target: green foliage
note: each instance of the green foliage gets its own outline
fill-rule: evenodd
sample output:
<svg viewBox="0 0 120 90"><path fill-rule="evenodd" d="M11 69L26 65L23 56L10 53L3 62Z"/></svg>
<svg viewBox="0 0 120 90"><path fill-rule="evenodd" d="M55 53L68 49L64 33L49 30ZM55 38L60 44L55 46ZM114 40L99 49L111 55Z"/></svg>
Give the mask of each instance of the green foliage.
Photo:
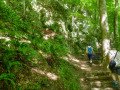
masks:
<svg viewBox="0 0 120 90"><path fill-rule="evenodd" d="M41 46L41 49L45 52L49 54L52 54L56 56L61 56L66 55L68 51L67 45L68 44L64 43L64 39L63 36L56 36L53 40L51 39L47 40L42 42L40 46Z"/></svg>
<svg viewBox="0 0 120 90"><path fill-rule="evenodd" d="M116 37L116 40L115 38L114 43L113 41L111 47L115 48L117 48L115 49L119 51L120 49L120 45L119 47L120 43L120 37Z"/></svg>
<svg viewBox="0 0 120 90"><path fill-rule="evenodd" d="M54 11L58 13L57 14L63 15L62 16L65 20L67 18L67 14L68 12L63 6L61 3L55 0L51 0L51 4Z"/></svg>
<svg viewBox="0 0 120 90"><path fill-rule="evenodd" d="M15 83L14 78L15 80L15 75L11 73L7 74L9 73L4 73L0 75L0 82L2 82L2 80L5 84L5 86L10 86L8 87L6 88L8 89L10 87L14 89L15 87ZM0 84L0 89L2 87Z"/></svg>
<svg viewBox="0 0 120 90"><path fill-rule="evenodd" d="M50 86L50 80L48 78L44 77L40 77L38 78L36 75L35 79L37 77L37 79L33 81L31 81L32 79L29 81L31 82L26 83L23 85L18 85L17 88L19 90L24 90L22 89L29 90L40 90L44 88L49 88ZM50 88L50 90L51 90L51 89Z"/></svg>
<svg viewBox="0 0 120 90"><path fill-rule="evenodd" d="M28 90L37 90L41 89L41 85L38 83L29 83L29 85L25 88ZM22 90L22 89L21 88L21 90Z"/></svg>
<svg viewBox="0 0 120 90"><path fill-rule="evenodd" d="M115 18L114 14L115 16L114 9L115 11L114 1L110 0L108 0L107 3L107 9L108 15L108 19L110 31L111 32L115 31L114 30L114 16Z"/></svg>
<svg viewBox="0 0 120 90"><path fill-rule="evenodd" d="M0 75L0 80L9 80L12 81L10 80L15 78L15 75L11 73L7 74L8 73L4 73Z"/></svg>
<svg viewBox="0 0 120 90"><path fill-rule="evenodd" d="M16 31L17 29L17 27L18 29L21 24L19 23L21 23L19 15L18 17L17 15L9 6L5 5L6 4L2 1L0 1L0 7L1 11L0 9L0 15L1 19L8 23L8 25L12 25L12 28L13 26Z"/></svg>
<svg viewBox="0 0 120 90"><path fill-rule="evenodd" d="M54 30L52 31L59 33L60 32L59 29L60 25L56 22L55 22L50 26L48 26L50 30Z"/></svg>
<svg viewBox="0 0 120 90"><path fill-rule="evenodd" d="M65 61L63 60L59 60L60 57L67 55L69 51L70 52L74 53L75 55L79 55L81 50L84 50L88 42L95 44L95 39L97 39L97 41L101 43L101 36L102 34L99 29L100 28L99 21L99 15L98 2L95 0L40 0L36 0L36 7L39 7L40 11L36 11L33 7L31 3L34 0L5 0L0 0L0 36L5 38L3 39L0 38L0 58L2 62L1 66L3 69L0 76L0 82L1 82L7 86L5 87L9 86L10 82L11 86L15 86L16 84L14 81L17 74L21 68L23 64L27 64L28 66L34 63L34 60L40 61L45 60L43 56L39 54L39 50L46 54L51 55L56 59L54 60L59 61L59 65L55 65L58 66L58 73L60 76L61 81L64 85L64 89L67 90L80 90L79 82L78 78L77 73L74 67ZM42 89L42 87L49 87L50 85L48 79L42 79L38 82L29 82L25 89ZM114 18L114 6L113 1L109 0L107 3L110 31L113 32L114 24L113 20ZM47 28L48 28L57 34L56 35L56 36L47 40L44 40L42 35L42 31L46 29ZM117 37L116 41L114 44L118 50L120 49L119 45L120 39L120 37ZM44 23L51 19L53 20L53 24L49 26ZM71 34L72 31L77 33L78 34L75 38L75 41L73 38ZM65 31L61 26L60 22L63 22L65 25ZM64 33L67 32L68 37L64 38L65 36L61 33ZM74 15L75 20L71 20ZM23 89L21 85L19 90ZM74 26L73 25L77 26L76 30ZM1 81L4 79L5 83ZM45 16L50 13L51 15ZM119 17L117 18L120 18L120 14L119 12ZM9 40L5 39L9 37ZM78 35L81 33L83 35ZM64 31L66 32L60 32Z"/></svg>
<svg viewBox="0 0 120 90"><path fill-rule="evenodd" d="M60 74L60 78L62 79L62 82L64 82L64 89L69 90L80 90L80 84L77 82L79 82L78 77L78 75L77 75L74 67L72 66L67 62L63 60L60 60L60 65L58 69L58 73ZM71 77L72 77L72 78L71 79Z"/></svg>
<svg viewBox="0 0 120 90"><path fill-rule="evenodd" d="M37 53L30 45L25 43L21 43L19 47L18 46L18 50L21 54L22 55L27 59L25 60L30 60L37 57L38 54Z"/></svg>
<svg viewBox="0 0 120 90"><path fill-rule="evenodd" d="M72 5L73 6L78 5L82 2L79 0L62 0L65 4Z"/></svg>

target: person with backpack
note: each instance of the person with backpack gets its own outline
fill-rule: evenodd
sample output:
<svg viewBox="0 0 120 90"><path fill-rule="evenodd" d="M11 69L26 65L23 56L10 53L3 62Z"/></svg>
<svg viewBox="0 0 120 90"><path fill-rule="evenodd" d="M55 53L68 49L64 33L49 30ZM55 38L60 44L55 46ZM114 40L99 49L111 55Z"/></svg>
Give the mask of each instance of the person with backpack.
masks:
<svg viewBox="0 0 120 90"><path fill-rule="evenodd" d="M93 52L93 48L89 45L88 47L87 45L86 51L88 59L90 62L91 64L92 62L92 58Z"/></svg>
<svg viewBox="0 0 120 90"><path fill-rule="evenodd" d="M87 56L90 62L91 63L92 63L92 59L93 49L90 45L88 46L87 46L86 50Z"/></svg>
<svg viewBox="0 0 120 90"><path fill-rule="evenodd" d="M113 60L112 59L109 63L109 69L112 71L110 72L114 72L116 69L116 62Z"/></svg>
<svg viewBox="0 0 120 90"><path fill-rule="evenodd" d="M118 50L113 58L112 57L109 63L109 68L111 71L112 72L118 72L116 71L120 68L118 64L119 64L116 59L117 54Z"/></svg>

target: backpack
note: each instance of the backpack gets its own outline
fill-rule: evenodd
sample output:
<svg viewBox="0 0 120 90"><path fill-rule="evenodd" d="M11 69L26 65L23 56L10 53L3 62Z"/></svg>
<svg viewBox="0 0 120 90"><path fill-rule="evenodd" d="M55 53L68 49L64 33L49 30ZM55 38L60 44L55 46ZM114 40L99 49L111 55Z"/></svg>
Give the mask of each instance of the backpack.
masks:
<svg viewBox="0 0 120 90"><path fill-rule="evenodd" d="M114 68L116 64L117 63L113 60L111 60L109 64L109 68Z"/></svg>
<svg viewBox="0 0 120 90"><path fill-rule="evenodd" d="M92 54L92 47L88 47L88 54Z"/></svg>

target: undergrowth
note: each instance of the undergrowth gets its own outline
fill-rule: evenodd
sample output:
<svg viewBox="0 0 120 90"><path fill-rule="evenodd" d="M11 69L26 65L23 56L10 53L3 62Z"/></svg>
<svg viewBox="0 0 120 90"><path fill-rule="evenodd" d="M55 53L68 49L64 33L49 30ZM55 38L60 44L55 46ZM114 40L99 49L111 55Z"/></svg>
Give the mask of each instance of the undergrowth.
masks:
<svg viewBox="0 0 120 90"><path fill-rule="evenodd" d="M79 70L77 69L72 65L66 61L61 59L60 62L60 64L58 68L58 72L60 76L61 80L59 81L63 82L64 88L64 90L80 90L81 88L79 81L80 75Z"/></svg>
<svg viewBox="0 0 120 90"><path fill-rule="evenodd" d="M66 56L68 54L69 50L68 44L64 36L59 32L55 32L55 31L60 29L60 26L53 25L52 29L55 34L56 35L46 40L42 37L45 35L41 33L47 28L49 28L47 25L43 24L42 19L46 19L48 17L42 17L46 15L39 14L30 8L32 3L27 1L27 6L26 6L28 10L25 15L24 17L23 12L20 11L24 9L23 8L19 9L14 7L15 6L20 6L20 8L22 3L21 1L17 1L13 2L14 1L8 2L3 1L5 0L0 0L0 52L0 89L4 90L38 90L42 89L47 90L80 90L79 79L78 80L79 76L78 73L74 67L70 64L64 60L60 59L62 56ZM58 80L54 81L49 79L46 75L46 74L43 75L34 73L30 70L33 68L36 68L41 69L44 71L55 73L59 78ZM39 21L38 19L38 15L40 19ZM27 12L30 11L29 13Z"/></svg>

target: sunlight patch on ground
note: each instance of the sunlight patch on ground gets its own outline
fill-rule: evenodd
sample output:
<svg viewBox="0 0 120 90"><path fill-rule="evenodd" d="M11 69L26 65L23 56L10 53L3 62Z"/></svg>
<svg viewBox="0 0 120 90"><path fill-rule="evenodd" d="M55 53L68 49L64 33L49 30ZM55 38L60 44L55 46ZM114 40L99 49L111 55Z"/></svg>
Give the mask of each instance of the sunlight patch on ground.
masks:
<svg viewBox="0 0 120 90"><path fill-rule="evenodd" d="M79 80L83 81L86 79L82 78Z"/></svg>
<svg viewBox="0 0 120 90"><path fill-rule="evenodd" d="M80 68L82 67L78 64L75 64L73 65L79 68Z"/></svg>
<svg viewBox="0 0 120 90"><path fill-rule="evenodd" d="M31 43L31 41L29 40L23 39L18 42L25 43Z"/></svg>
<svg viewBox="0 0 120 90"><path fill-rule="evenodd" d="M46 56L48 55L41 50L37 51L44 57L48 57Z"/></svg>
<svg viewBox="0 0 120 90"><path fill-rule="evenodd" d="M89 67L89 66L85 64L82 64L81 67L82 70L89 71L92 69L90 68Z"/></svg>
<svg viewBox="0 0 120 90"><path fill-rule="evenodd" d="M47 72L40 70L39 70L35 68L30 69L34 72L35 72L39 74L47 76L49 79L53 80L57 80L58 78L58 76L53 73Z"/></svg>
<svg viewBox="0 0 120 90"><path fill-rule="evenodd" d="M65 59L67 61L72 61L77 63L81 62L73 56L69 54L68 57L63 57L63 59Z"/></svg>
<svg viewBox="0 0 120 90"><path fill-rule="evenodd" d="M101 88L93 88L90 90L101 90Z"/></svg>
<svg viewBox="0 0 120 90"><path fill-rule="evenodd" d="M96 82L92 82L91 84L95 84L97 87L101 87L102 85L101 81L94 81Z"/></svg>
<svg viewBox="0 0 120 90"><path fill-rule="evenodd" d="M107 88L102 89L100 88L93 88L90 90L115 90L109 87Z"/></svg>
<svg viewBox="0 0 120 90"><path fill-rule="evenodd" d="M10 39L11 38L7 37L0 36L0 39L5 39L6 41L10 41Z"/></svg>
<svg viewBox="0 0 120 90"><path fill-rule="evenodd" d="M32 62L33 63L37 64L38 62L38 61L35 57L34 59L33 57ZM39 61L39 62L40 62L41 61Z"/></svg>
<svg viewBox="0 0 120 90"><path fill-rule="evenodd" d="M76 58L73 56L69 54L67 57L62 57L63 59L69 62L75 66L81 69L86 71L90 71L92 69L88 67L90 66L85 62L81 60L81 61Z"/></svg>
<svg viewBox="0 0 120 90"><path fill-rule="evenodd" d="M48 74L47 72L47 75L50 79L55 80L57 80L58 77L54 74L49 72Z"/></svg>
<svg viewBox="0 0 120 90"><path fill-rule="evenodd" d="M75 62L79 63L79 60L74 57L75 56L69 55L68 54L69 59Z"/></svg>
<svg viewBox="0 0 120 90"><path fill-rule="evenodd" d="M54 39L54 38L56 34L56 33L51 30L50 31L47 27L47 29L43 31L43 38L46 40L51 39L49 38L53 39Z"/></svg>

